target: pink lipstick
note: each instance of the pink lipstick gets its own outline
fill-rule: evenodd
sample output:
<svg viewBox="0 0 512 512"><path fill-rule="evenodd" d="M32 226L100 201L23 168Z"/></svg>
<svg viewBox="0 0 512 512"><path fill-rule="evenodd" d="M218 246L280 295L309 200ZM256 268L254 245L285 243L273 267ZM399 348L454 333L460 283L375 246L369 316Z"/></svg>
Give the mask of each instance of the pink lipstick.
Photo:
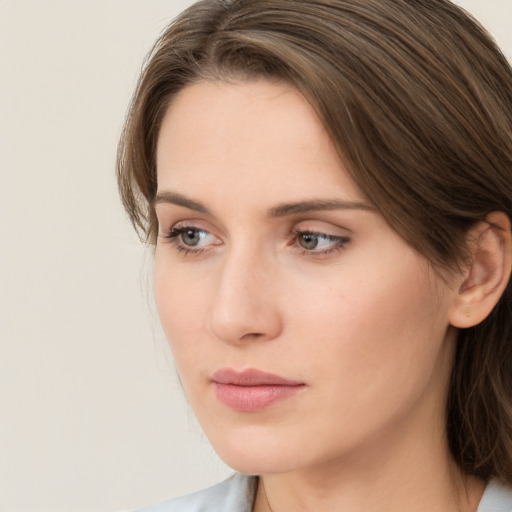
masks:
<svg viewBox="0 0 512 512"><path fill-rule="evenodd" d="M227 406L239 412L256 412L266 408L275 402L292 396L305 387L305 383L286 379L279 376L253 369L249 369L239 372L230 368L224 368L214 373L211 379L218 399Z"/></svg>

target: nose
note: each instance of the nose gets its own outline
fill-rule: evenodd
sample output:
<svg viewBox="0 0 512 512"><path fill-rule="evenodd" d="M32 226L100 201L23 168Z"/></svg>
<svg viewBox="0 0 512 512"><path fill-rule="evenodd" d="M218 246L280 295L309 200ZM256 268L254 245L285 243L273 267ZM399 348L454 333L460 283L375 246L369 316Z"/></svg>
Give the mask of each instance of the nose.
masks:
<svg viewBox="0 0 512 512"><path fill-rule="evenodd" d="M250 254L246 251L228 255L223 262L211 310L209 326L215 337L226 343L233 344L247 343L252 340L266 341L276 338L282 330L282 317L278 308L279 297L275 266L260 255Z"/></svg>

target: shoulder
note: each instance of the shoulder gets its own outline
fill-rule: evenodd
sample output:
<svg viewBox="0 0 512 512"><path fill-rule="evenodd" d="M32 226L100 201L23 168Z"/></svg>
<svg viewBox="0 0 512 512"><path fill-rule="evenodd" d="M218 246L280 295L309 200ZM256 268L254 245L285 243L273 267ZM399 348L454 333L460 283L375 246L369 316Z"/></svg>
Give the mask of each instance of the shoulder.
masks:
<svg viewBox="0 0 512 512"><path fill-rule="evenodd" d="M477 512L512 512L512 488L505 486L496 480L491 480L487 486L480 503Z"/></svg>
<svg viewBox="0 0 512 512"><path fill-rule="evenodd" d="M236 474L227 480L207 489L196 492L191 494L142 509L136 512L245 512L250 512L252 508L257 481L257 477L252 477Z"/></svg>

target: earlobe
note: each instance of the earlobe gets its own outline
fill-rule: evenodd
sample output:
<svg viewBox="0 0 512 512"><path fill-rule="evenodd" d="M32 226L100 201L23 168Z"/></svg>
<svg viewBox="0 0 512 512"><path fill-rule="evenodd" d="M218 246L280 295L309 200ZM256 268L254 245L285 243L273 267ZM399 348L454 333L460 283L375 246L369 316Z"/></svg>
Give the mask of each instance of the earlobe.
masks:
<svg viewBox="0 0 512 512"><path fill-rule="evenodd" d="M493 212L486 217L486 221L478 223L468 234L467 240L470 248L470 254L469 263L464 273L456 296L449 313L449 321L454 327L463 328L472 327L482 322L490 313L499 300L507 285L511 274L512 256L511 225L508 216L502 212Z"/></svg>

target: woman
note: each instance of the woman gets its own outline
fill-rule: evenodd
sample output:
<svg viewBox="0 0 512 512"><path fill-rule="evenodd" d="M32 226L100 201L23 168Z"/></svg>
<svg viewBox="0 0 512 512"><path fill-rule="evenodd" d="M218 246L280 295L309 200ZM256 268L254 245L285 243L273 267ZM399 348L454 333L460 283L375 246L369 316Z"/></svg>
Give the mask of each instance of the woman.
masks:
<svg viewBox="0 0 512 512"><path fill-rule="evenodd" d="M459 8L445 0L206 0L193 5L167 28L148 59L132 103L119 150L118 175L122 199L134 225L155 248L155 293L158 310L189 400L214 449L238 474L214 488L158 506L151 511L390 511L503 512L512 510L512 391L511 269L512 165L512 73L509 64L486 33Z"/></svg>

